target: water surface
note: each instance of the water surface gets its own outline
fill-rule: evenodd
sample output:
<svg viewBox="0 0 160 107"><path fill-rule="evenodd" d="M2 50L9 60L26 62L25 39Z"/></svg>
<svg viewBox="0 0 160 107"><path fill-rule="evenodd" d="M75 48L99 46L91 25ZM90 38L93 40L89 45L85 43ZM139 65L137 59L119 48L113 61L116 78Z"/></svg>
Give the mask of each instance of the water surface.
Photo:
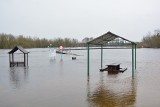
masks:
<svg viewBox="0 0 160 107"><path fill-rule="evenodd" d="M76 56L76 60L72 60L72 55L57 55L55 59L49 57L49 50L46 48L43 49L26 49L30 52L29 55L29 67L9 67L9 55L6 53L11 50L1 49L0 52L0 107L65 107L119 107L117 106L146 107L154 106L156 107L160 105L160 92L159 94L160 86L159 70L160 68L160 49L137 49L137 69L135 73L134 78L132 78L131 63L131 49L117 49L112 50L108 49L104 50L103 65L105 68L105 65L116 62L117 63L121 63L121 67L127 67L128 69L123 73L113 74L109 74L106 72L99 72L101 58L100 54L100 50L90 50L90 77L87 76L87 50L76 50L71 52L74 53L81 55L82 56Z"/></svg>

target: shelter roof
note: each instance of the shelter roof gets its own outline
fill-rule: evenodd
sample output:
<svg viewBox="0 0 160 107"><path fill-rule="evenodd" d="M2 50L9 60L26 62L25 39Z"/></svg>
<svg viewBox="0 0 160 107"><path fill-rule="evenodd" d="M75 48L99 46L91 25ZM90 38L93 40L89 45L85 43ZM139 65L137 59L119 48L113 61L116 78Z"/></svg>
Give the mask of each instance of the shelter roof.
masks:
<svg viewBox="0 0 160 107"><path fill-rule="evenodd" d="M29 52L25 50L25 49L20 46L16 45L18 46L16 46L9 52L8 53L10 54L16 52L18 50L19 50L24 53L26 54L30 53Z"/></svg>
<svg viewBox="0 0 160 107"><path fill-rule="evenodd" d="M87 43L88 44L99 45L103 45L107 43L116 39L117 38L119 38L133 44L137 44L129 40L115 34L109 31L108 32L92 40Z"/></svg>

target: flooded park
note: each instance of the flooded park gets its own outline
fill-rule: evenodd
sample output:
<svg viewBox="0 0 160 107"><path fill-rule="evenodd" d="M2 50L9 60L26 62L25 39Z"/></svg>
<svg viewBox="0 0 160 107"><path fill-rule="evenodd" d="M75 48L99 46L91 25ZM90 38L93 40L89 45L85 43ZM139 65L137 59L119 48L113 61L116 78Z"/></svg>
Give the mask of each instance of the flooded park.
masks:
<svg viewBox="0 0 160 107"><path fill-rule="evenodd" d="M160 49L149 49L141 48L137 49L137 68L134 73L134 76L132 76L132 49L103 49L103 67L111 63L120 63L122 68L123 67L128 69L123 73L111 74L106 71L102 72L99 71L101 65L101 50L97 49L93 50L90 50L90 73L88 77L87 72L87 50L73 50L70 52L77 54L78 56L63 54L65 55L56 54L56 58L50 58L48 48L35 48L31 49L25 49L29 52L28 57L28 67L18 66L10 67L9 62L9 53L10 49L0 49L0 107L120 107L151 107L149 106L158 107L160 104L160 77L159 79L160 71ZM72 57L76 57L76 60L72 60Z"/></svg>

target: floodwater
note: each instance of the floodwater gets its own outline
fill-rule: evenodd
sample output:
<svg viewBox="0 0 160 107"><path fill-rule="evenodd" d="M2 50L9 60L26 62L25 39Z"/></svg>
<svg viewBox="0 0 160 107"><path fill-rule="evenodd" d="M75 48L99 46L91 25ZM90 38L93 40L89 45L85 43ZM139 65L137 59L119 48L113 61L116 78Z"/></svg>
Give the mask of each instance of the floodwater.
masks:
<svg viewBox="0 0 160 107"><path fill-rule="evenodd" d="M160 49L137 49L137 68L135 72L134 77L132 77L131 49L105 49L103 52L103 66L112 63L121 63L121 67L123 68L127 67L128 68L124 73L112 74L108 74L108 72L99 72L101 59L100 50L90 50L90 77L87 76L87 50L75 50L71 52L82 56L76 56L76 60L72 60L72 55L62 55L57 54L55 59L49 57L49 50L46 48L42 49L25 49L31 53L29 53L29 67L9 67L9 56L7 52L11 51L2 49L0 51L0 107L123 107L127 106L132 107L156 107L160 106Z"/></svg>

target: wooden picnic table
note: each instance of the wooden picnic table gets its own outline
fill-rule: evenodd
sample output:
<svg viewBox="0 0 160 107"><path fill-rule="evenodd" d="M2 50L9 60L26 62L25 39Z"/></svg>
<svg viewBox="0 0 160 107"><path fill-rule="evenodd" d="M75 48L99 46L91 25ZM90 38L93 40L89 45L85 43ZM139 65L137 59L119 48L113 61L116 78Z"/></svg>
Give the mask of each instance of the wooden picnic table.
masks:
<svg viewBox="0 0 160 107"><path fill-rule="evenodd" d="M113 63L105 66L108 66L105 68L100 69L101 72L106 71L108 71L110 73L115 73L122 72L122 73L126 70L128 69L126 68L120 68L120 63Z"/></svg>
<svg viewBox="0 0 160 107"><path fill-rule="evenodd" d="M120 64L118 63L113 63L109 65L107 65L108 71L116 71L120 70Z"/></svg>

